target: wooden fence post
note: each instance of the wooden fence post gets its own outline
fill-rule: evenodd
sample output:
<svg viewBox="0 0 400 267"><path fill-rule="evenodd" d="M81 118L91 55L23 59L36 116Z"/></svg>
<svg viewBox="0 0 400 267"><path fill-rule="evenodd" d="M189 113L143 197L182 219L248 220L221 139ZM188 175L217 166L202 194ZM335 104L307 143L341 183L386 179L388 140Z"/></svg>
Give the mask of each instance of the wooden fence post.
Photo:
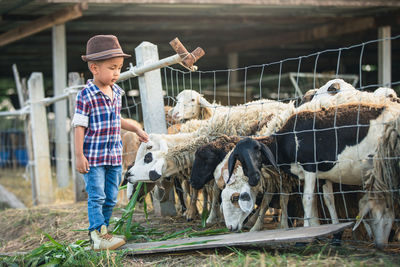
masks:
<svg viewBox="0 0 400 267"><path fill-rule="evenodd" d="M39 72L33 72L28 81L28 85L31 108L31 117L32 137L34 153L35 171L35 181L37 197L37 204L49 204L53 202L53 189L51 175L51 169L49 147L49 141L47 119L45 105L39 102L44 99L43 75Z"/></svg>
<svg viewBox="0 0 400 267"><path fill-rule="evenodd" d="M32 164L34 159L32 139L32 135L31 120L30 115L24 115L24 128L26 147L29 161L28 164L28 171L30 176L31 184L32 195L33 205L37 205L37 197L35 181L34 174L35 176L34 169L34 165ZM28 95L26 86L24 86L24 82L21 82L18 70L16 64L13 64L12 68L13 68L14 77L16 85L21 109L27 105L26 102ZM25 81L26 83L26 78Z"/></svg>
<svg viewBox="0 0 400 267"><path fill-rule="evenodd" d="M167 132L164 109L164 104L162 90L161 72L159 68L145 73L141 76L138 77L141 102L142 106L143 118L145 131L149 133L161 133L166 134ZM139 46L135 48L136 62L137 67L143 66L143 65L158 61L159 59L157 46L148 42L142 42ZM171 216L176 215L176 210L174 204L174 193L171 189L168 201L161 203L155 198L153 198L153 206L156 215L163 216ZM155 192L159 191L156 188Z"/></svg>
<svg viewBox="0 0 400 267"><path fill-rule="evenodd" d="M83 175L76 170L75 154L74 137L74 130L75 129L71 128L70 133L70 138L71 160L72 178L75 198L75 202L81 201L85 201L87 199L87 195L85 189L85 184L84 180ZM80 85L83 83L80 78L79 73L75 72L71 72L68 76L68 86L73 86ZM70 93L69 98L69 110L71 121L72 121L74 115L75 109L75 105L76 97L77 93Z"/></svg>
<svg viewBox="0 0 400 267"><path fill-rule="evenodd" d="M385 26L378 29L378 38L383 39L387 39L385 40L379 41L378 46L378 81L379 85L386 87L391 87L391 40L389 39L391 36L391 26Z"/></svg>
<svg viewBox="0 0 400 267"><path fill-rule="evenodd" d="M55 129L56 165L56 170L57 184L59 188L64 188L68 187L70 178L69 171L69 153L67 127L66 123L67 119L67 100L61 100L54 103L55 113L55 119L54 123ZM65 24L62 24L53 26L52 31L53 57L53 80L54 96L62 95L67 83L66 37L65 30Z"/></svg>

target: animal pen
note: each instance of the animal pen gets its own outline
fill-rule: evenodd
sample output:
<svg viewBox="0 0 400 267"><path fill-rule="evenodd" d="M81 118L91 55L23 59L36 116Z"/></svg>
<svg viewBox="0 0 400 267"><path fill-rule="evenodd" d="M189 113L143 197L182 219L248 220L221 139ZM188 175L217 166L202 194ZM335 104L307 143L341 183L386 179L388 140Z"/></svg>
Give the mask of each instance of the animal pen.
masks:
<svg viewBox="0 0 400 267"><path fill-rule="evenodd" d="M399 45L400 35L371 41L349 47L325 50L312 54L265 64L222 70L196 70L190 66L202 55L175 49L178 54L159 61L156 45L145 42L136 48L136 68L131 64L129 70L121 74L119 84L125 92L123 98L122 117L131 118L143 123L146 132L166 134L168 125L165 119L164 106L175 106L176 96L184 90L193 90L203 95L208 101L231 107L251 101L266 98L286 103L293 101L298 107L304 95L310 89L319 88L331 79L340 78L362 91L372 91L381 86L390 87L398 90L400 86L398 77L388 77L386 73L381 75L382 79L375 84L369 83L370 74L366 69L364 62L369 55L370 51L380 49L388 44ZM70 120L73 116L76 93L85 86L78 73L69 73L69 86L62 95L48 98L44 94L42 73L32 73L27 82L21 81L16 68L14 68L15 79L19 95L19 100L22 108L16 111L0 112L1 119L0 168L1 173L9 172L24 177L32 182L32 195L34 204L53 204L55 188L66 188L72 183L75 201L85 200L83 176L75 171L73 132L70 127ZM334 198L342 200L340 222L355 222L357 214L347 208L353 204L347 202L347 197L356 194L366 194L367 190L364 185L344 190L341 183L334 187ZM388 191L374 193L390 195L394 203L392 207L395 215L391 238L400 238L398 227L400 216L398 205L400 187L392 188ZM171 191L165 202L159 203L153 196L155 212L161 215L175 215L175 194ZM317 186L315 193L322 208L318 218L323 223L331 223L327 209L323 204L321 188ZM199 213L203 212L203 207L210 208L212 203L204 197L196 200ZM186 60L188 55L194 57L189 64L184 64L187 69L179 69L169 66ZM318 63L322 60L331 60L331 69L319 69ZM65 108L65 120L57 121L53 113ZM346 62L347 54L359 54L359 62ZM299 222L297 226L303 226L302 218L296 217ZM269 213L272 218L277 219L277 214ZM399 154L386 160L398 159ZM64 108L55 107L63 102ZM353 66L347 69L347 63ZM382 70L386 65L378 67ZM269 108L267 103L263 108ZM381 64L388 64L386 60Z"/></svg>

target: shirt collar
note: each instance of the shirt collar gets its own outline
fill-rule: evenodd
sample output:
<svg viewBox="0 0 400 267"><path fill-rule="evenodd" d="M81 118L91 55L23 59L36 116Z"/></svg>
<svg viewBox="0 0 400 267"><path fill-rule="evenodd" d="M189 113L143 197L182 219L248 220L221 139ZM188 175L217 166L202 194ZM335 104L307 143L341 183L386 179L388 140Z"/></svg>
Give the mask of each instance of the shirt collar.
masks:
<svg viewBox="0 0 400 267"><path fill-rule="evenodd" d="M93 96L98 93L101 92L99 88L93 83L93 79L88 79L87 82L86 86L87 86L89 93ZM114 93L114 94L118 96L122 94L122 90L117 84L113 84L112 89Z"/></svg>

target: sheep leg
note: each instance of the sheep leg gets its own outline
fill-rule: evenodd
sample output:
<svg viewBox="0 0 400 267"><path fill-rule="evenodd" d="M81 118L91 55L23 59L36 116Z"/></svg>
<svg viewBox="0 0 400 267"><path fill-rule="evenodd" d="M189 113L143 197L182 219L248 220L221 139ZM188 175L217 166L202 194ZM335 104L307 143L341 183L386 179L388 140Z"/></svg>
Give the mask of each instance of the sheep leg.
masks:
<svg viewBox="0 0 400 267"><path fill-rule="evenodd" d="M204 213L206 210L208 213L208 191L206 187L203 187L202 191L203 197L202 213Z"/></svg>
<svg viewBox="0 0 400 267"><path fill-rule="evenodd" d="M316 179L316 173L310 172L306 172L305 170L304 174L305 178L304 179L304 189L303 198L302 203L303 201L304 217L304 226L306 227L311 226L315 226L319 225L319 222L317 212L316 204L314 200L314 194Z"/></svg>
<svg viewBox="0 0 400 267"><path fill-rule="evenodd" d="M186 216L187 221L191 221L195 218L196 214L198 214L196 203L198 199L198 192L200 191L192 188L191 189L190 203L187 211Z"/></svg>
<svg viewBox="0 0 400 267"><path fill-rule="evenodd" d="M280 228L283 229L287 229L289 228L288 221L288 213L287 206L288 208L289 195L285 194L281 194L280 197L281 216L280 223Z"/></svg>
<svg viewBox="0 0 400 267"><path fill-rule="evenodd" d="M181 207L181 212L183 215L186 210L186 206L184 197L184 193L182 187L181 181L178 180L178 177L174 177L174 179L175 191L178 196Z"/></svg>
<svg viewBox="0 0 400 267"><path fill-rule="evenodd" d="M212 190L212 202L211 206L210 213L207 219L206 224L209 225L216 223L218 218L219 202L219 200L220 190L215 182L214 183Z"/></svg>
<svg viewBox="0 0 400 267"><path fill-rule="evenodd" d="M339 222L339 220L336 212L334 198L332 184L332 182L327 180L326 181L322 188L323 188L323 195L325 204L327 207L329 211L332 222L332 224L338 224Z"/></svg>
<svg viewBox="0 0 400 267"><path fill-rule="evenodd" d="M190 203L188 201L188 197L190 194L190 186L187 180L183 179L181 175L180 176L179 178L183 189L183 198L186 205L184 206L188 207ZM186 213L189 211L186 209L184 214L186 217Z"/></svg>
<svg viewBox="0 0 400 267"><path fill-rule="evenodd" d="M253 227L249 230L252 232L254 231L258 231L262 230L264 221L265 214L267 210L269 207L270 202L272 198L272 194L265 193L263 197L263 199L259 209L259 216L258 214L257 220Z"/></svg>

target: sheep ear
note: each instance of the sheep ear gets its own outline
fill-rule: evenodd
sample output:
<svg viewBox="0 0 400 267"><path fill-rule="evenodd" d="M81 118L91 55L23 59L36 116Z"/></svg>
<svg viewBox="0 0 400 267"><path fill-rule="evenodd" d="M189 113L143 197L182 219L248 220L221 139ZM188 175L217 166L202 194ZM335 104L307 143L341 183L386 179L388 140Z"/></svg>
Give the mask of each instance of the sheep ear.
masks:
<svg viewBox="0 0 400 267"><path fill-rule="evenodd" d="M250 213L253 209L254 205L254 201L251 195L247 190L244 190L240 193L238 202L239 206L243 212L248 213Z"/></svg>
<svg viewBox="0 0 400 267"><path fill-rule="evenodd" d="M267 146L262 143L260 143L261 145L261 150L262 154L266 157L275 168L278 169L278 167L276 163L275 158L272 152Z"/></svg>
<svg viewBox="0 0 400 267"><path fill-rule="evenodd" d="M198 101L201 107L210 107L211 105L204 97L202 94L199 94L198 97Z"/></svg>
<svg viewBox="0 0 400 267"><path fill-rule="evenodd" d="M363 220L364 216L371 210L371 207L370 202L367 202L365 206L361 209L357 217L356 216L357 220L356 223L353 228L352 230L355 231Z"/></svg>
<svg viewBox="0 0 400 267"><path fill-rule="evenodd" d="M237 155L234 150L230 156L229 155L228 164L228 168L229 172L228 181L227 179L226 184L228 184L231 177L233 173L234 169L237 159Z"/></svg>
<svg viewBox="0 0 400 267"><path fill-rule="evenodd" d="M212 116L211 104L200 94L198 97L198 101L200 106L200 112L203 120L205 120L211 118Z"/></svg>

